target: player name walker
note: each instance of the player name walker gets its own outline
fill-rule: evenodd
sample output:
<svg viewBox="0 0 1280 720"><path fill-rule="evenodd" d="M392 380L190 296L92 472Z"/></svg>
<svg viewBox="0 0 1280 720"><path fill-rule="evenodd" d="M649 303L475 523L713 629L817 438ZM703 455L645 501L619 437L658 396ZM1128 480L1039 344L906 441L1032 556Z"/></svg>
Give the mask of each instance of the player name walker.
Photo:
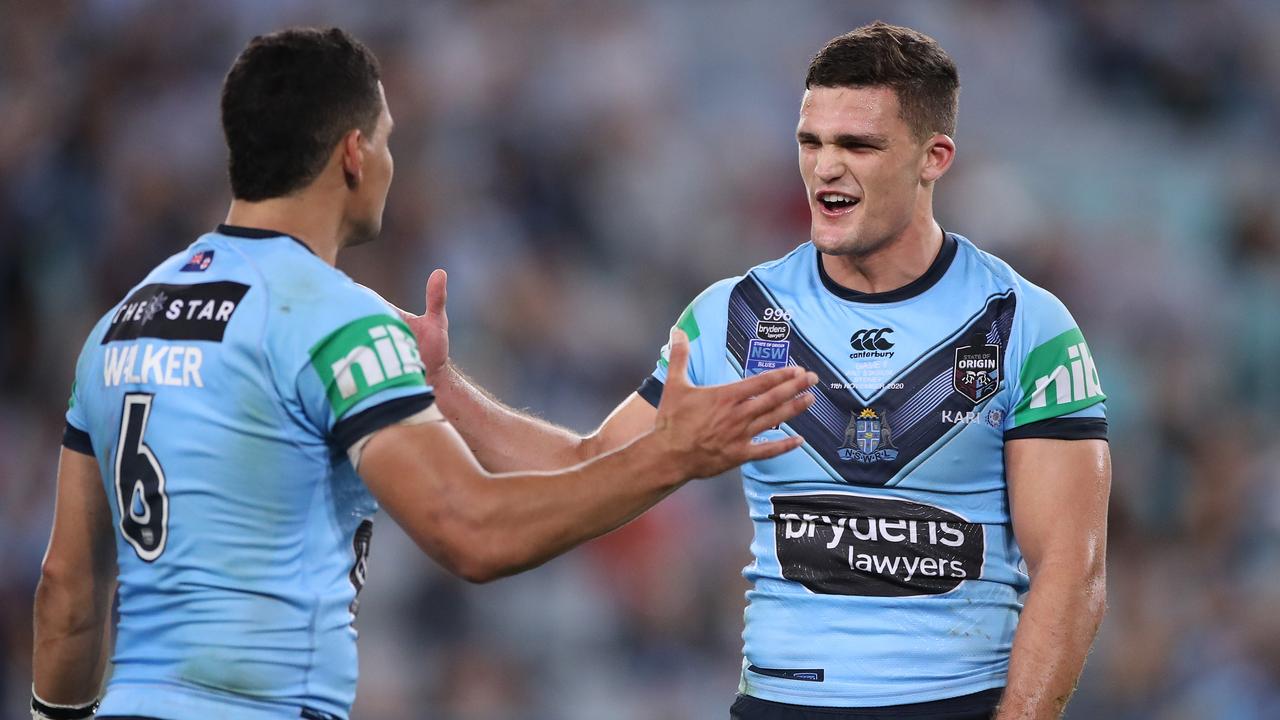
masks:
<svg viewBox="0 0 1280 720"><path fill-rule="evenodd" d="M200 372L203 361L203 351L198 346L152 343L108 346L104 359L104 386L111 387L126 384L148 384L165 386L204 387Z"/></svg>

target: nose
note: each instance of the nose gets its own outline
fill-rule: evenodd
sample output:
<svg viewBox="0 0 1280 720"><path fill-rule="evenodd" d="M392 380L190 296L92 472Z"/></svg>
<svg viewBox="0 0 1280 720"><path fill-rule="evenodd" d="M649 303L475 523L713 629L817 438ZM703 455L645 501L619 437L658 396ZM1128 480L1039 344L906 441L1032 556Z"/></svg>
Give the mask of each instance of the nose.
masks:
<svg viewBox="0 0 1280 720"><path fill-rule="evenodd" d="M815 159L815 174L817 178L825 183L829 183L839 179L844 173L846 169L836 148L824 146L817 151Z"/></svg>

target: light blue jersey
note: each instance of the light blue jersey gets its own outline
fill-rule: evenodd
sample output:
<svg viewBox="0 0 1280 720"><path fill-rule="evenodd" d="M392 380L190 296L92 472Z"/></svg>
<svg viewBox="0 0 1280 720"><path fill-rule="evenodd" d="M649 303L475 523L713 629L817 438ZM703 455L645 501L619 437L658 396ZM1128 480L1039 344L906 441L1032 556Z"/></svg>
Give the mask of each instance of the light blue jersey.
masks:
<svg viewBox="0 0 1280 720"><path fill-rule="evenodd" d="M433 398L411 332L386 303L313 254L301 242L275 232L223 226L157 267L95 326L79 358L64 444L98 459L116 530L119 577L119 613L112 675L99 715L251 720L346 717L354 698L357 673L355 617L376 504L352 468L345 450L369 433L427 409Z"/></svg>
<svg viewBox="0 0 1280 720"><path fill-rule="evenodd" d="M843 289L824 274L815 246L806 243L785 257L714 285L695 299L677 323L691 338L689 374L696 384L719 384L784 365L799 365L819 375L811 409L762 437L803 436L806 444L782 456L742 467L744 487L754 528L753 562L743 573L753 585L747 596L741 693L791 704L847 707L899 705L961 696L1005 685L1012 640L1029 580L1011 527L1003 458L1004 442L1023 437L1106 438L1104 397L1090 351L1070 314L1059 301L959 235L947 234L938 258L921 278L899 290L871 295ZM655 405L666 377L666 349L640 393Z"/></svg>

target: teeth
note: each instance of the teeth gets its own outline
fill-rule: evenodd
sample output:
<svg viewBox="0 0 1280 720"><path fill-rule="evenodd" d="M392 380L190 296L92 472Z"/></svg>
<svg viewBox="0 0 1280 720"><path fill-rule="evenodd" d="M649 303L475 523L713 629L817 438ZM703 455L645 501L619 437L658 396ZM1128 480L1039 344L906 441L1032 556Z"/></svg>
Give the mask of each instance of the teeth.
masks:
<svg viewBox="0 0 1280 720"><path fill-rule="evenodd" d="M820 198L821 201L829 203L837 203L850 204L854 202L854 199L850 197L833 193L824 193Z"/></svg>

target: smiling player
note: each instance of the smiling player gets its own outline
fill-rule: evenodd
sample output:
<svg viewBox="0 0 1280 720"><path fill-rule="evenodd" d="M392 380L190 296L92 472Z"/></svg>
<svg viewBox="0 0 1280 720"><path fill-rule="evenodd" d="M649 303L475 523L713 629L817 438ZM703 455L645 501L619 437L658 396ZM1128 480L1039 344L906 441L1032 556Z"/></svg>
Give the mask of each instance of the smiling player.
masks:
<svg viewBox="0 0 1280 720"><path fill-rule="evenodd" d="M875 23L833 39L812 59L795 139L812 218L810 239L785 257L712 285L692 302L676 323L692 341L689 369L695 384L718 383L796 364L820 376L811 409L760 438L803 437L803 449L743 466L743 482L754 530L740 695L731 712L734 719L990 718L999 703L999 719L1058 717L1065 706L1101 620L1105 595L1104 559L1110 472L1102 389L1090 350L1062 303L962 236L943 231L932 215L933 191L954 160L958 78L954 63L933 39L907 28ZM448 362L444 274L439 270L428 280L426 316L411 319L442 409L488 468L497 471L533 461L543 468L564 467L621 444L651 427L668 379L668 348L651 376L592 434L584 438L505 408L488 398Z"/></svg>

